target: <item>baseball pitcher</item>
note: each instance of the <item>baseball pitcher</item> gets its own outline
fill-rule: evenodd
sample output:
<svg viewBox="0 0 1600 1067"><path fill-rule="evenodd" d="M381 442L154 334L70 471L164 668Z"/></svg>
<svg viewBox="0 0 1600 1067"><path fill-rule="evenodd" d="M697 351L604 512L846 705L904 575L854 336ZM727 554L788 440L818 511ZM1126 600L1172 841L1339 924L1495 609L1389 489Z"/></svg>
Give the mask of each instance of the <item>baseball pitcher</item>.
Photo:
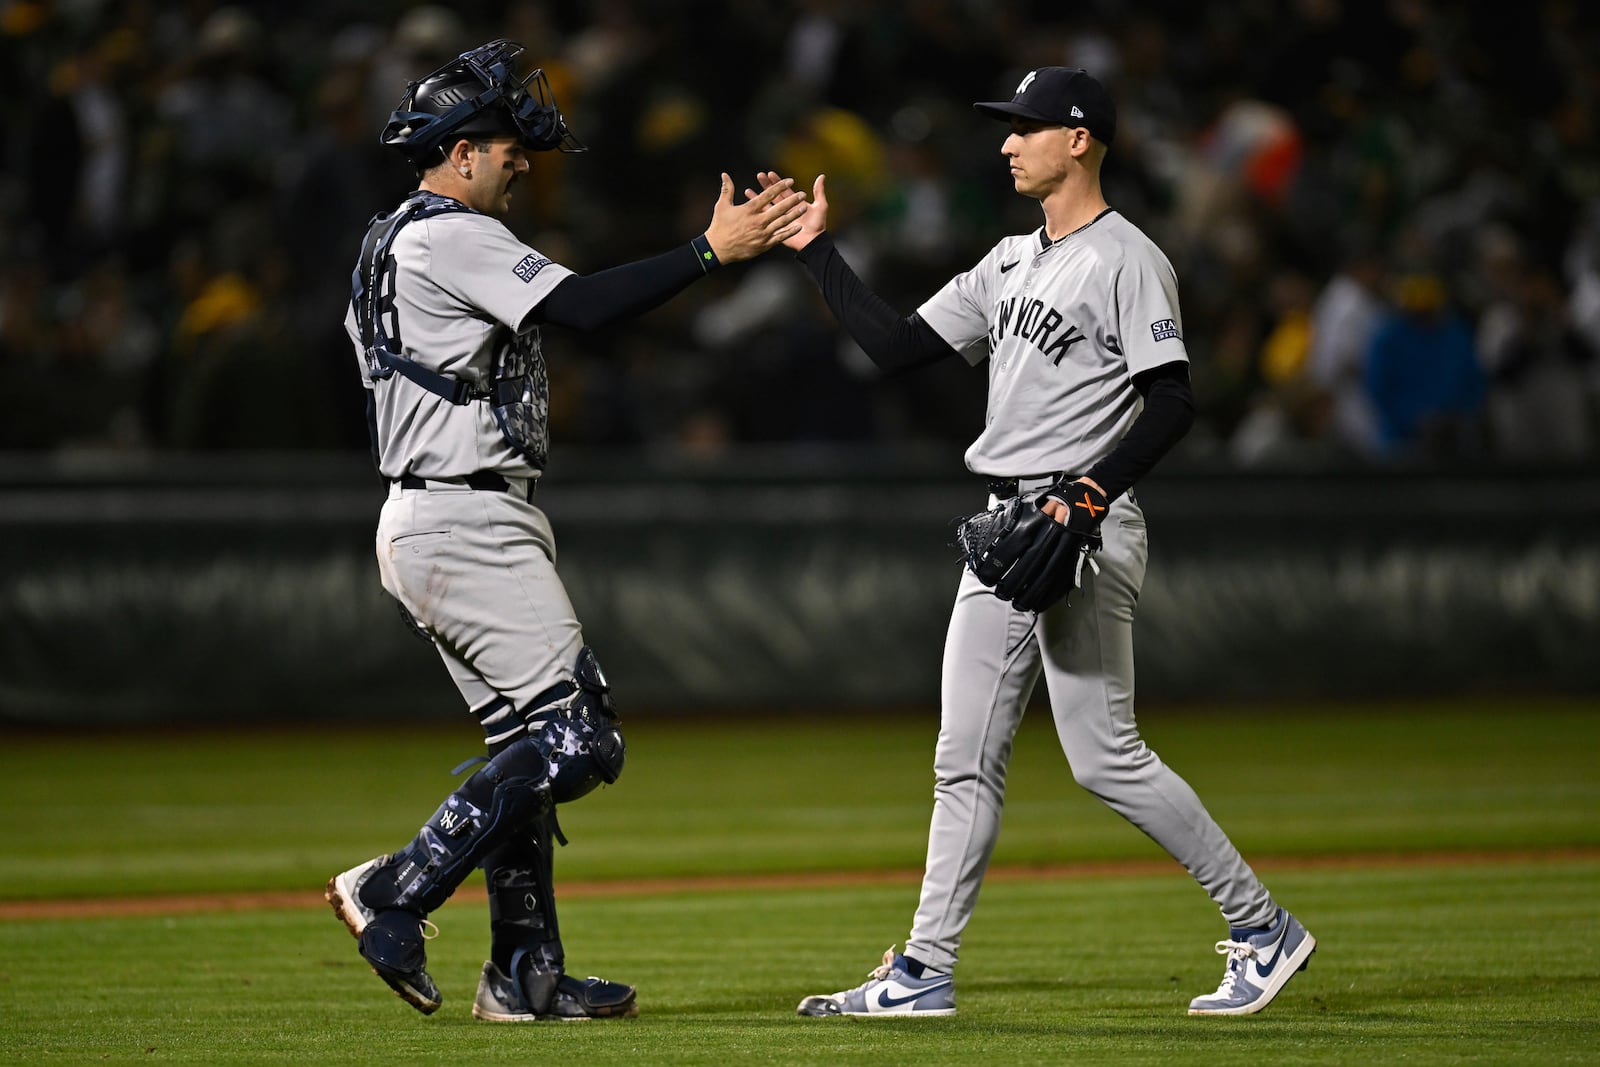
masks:
<svg viewBox="0 0 1600 1067"><path fill-rule="evenodd" d="M955 1013L954 964L998 835L1013 737L1035 684L1043 676L1060 742L1076 781L1168 850L1213 898L1230 930L1216 948L1228 961L1218 990L1191 1000L1190 1015L1244 1015L1263 1009L1310 957L1316 942L1296 918L1278 905L1188 785L1141 740L1135 720L1132 624L1146 564L1145 519L1131 489L1190 428L1193 406L1175 272L1156 244L1103 199L1099 168L1117 130L1114 103L1099 81L1080 68L1044 67L1028 73L1009 101L976 104L977 111L1011 125L1000 148L1018 193L1040 201L1045 224L1031 233L1003 238L974 268L954 278L907 318L892 310L857 278L829 238L824 177L817 177L801 231L789 241L841 323L882 368L898 370L958 356L975 365L987 360L988 399L985 423L964 459L988 483L989 506L962 524L959 540L966 562L956 594L944 655L934 808L919 904L903 954L890 950L862 986L801 1001L799 1015L936 1017ZM775 173L758 176L765 191L779 186Z"/></svg>

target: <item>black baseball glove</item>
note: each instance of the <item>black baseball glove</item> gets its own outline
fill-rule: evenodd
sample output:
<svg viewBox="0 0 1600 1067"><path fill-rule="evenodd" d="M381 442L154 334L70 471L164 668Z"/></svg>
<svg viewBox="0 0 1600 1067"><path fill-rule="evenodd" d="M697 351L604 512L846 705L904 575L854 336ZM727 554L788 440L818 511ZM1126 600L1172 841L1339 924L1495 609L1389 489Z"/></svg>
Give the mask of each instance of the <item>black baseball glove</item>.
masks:
<svg viewBox="0 0 1600 1067"><path fill-rule="evenodd" d="M956 546L961 550L964 562L980 581L1021 610L1043 611L1067 594L1079 566L1067 528L1040 510L1036 500L1018 495L959 521Z"/></svg>
<svg viewBox="0 0 1600 1067"><path fill-rule="evenodd" d="M1055 484L1036 501L1041 508L1048 500L1054 500L1066 506L1070 510L1065 525L1069 533L1082 538L1097 550L1101 547L1100 525L1109 507L1109 502L1104 493L1085 481L1063 481Z"/></svg>

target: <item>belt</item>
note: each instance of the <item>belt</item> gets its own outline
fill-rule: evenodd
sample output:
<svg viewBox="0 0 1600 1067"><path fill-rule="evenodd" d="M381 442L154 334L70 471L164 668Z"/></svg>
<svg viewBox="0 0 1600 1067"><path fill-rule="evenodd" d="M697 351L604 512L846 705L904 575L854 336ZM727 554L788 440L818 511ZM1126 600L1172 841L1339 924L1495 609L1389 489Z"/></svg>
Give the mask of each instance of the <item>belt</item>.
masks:
<svg viewBox="0 0 1600 1067"><path fill-rule="evenodd" d="M1044 489L1063 480L1070 481L1077 479L1077 474L1047 474L1006 478L990 478L987 482L988 491L999 500L1009 499L1019 495L1021 482L1035 482L1039 483L1035 488Z"/></svg>
<svg viewBox="0 0 1600 1067"><path fill-rule="evenodd" d="M515 487L501 475L494 471L479 470L460 478L426 479L408 474L394 481L401 489L412 490L422 490L434 486L460 487L464 486L473 490L507 492L520 495L520 487ZM528 494L531 498L533 484L531 479L528 484Z"/></svg>
<svg viewBox="0 0 1600 1067"><path fill-rule="evenodd" d="M1073 481L1082 476L1072 474L1028 476L1020 478L990 478L987 483L988 491L998 500L1006 500L1017 496L1020 490L1020 482L1041 482L1036 488L1043 489L1062 481ZM1124 494L1130 502L1137 501L1133 489L1129 488Z"/></svg>

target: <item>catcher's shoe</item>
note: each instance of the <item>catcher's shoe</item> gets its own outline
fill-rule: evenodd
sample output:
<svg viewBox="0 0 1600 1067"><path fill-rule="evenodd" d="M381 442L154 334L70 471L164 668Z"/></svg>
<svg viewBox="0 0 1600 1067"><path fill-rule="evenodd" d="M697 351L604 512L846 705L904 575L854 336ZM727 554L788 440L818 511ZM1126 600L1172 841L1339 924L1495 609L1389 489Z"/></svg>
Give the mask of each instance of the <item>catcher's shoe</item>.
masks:
<svg viewBox="0 0 1600 1067"><path fill-rule="evenodd" d="M361 901L360 890L372 873L390 859L385 854L335 876L327 884L325 896L337 916L358 940L358 950L376 974L386 982L398 996L424 1014L431 1014L439 1008L443 998L426 969L425 941L438 933L430 922L412 913L396 909L374 910Z"/></svg>
<svg viewBox="0 0 1600 1067"><path fill-rule="evenodd" d="M1292 914L1279 907L1272 926L1262 929L1232 928L1227 939L1216 943L1216 950L1227 957L1226 970L1216 993L1193 999L1187 1012L1191 1015L1242 1015L1255 1013L1267 1006L1295 973L1305 969L1316 946L1316 940Z"/></svg>
<svg viewBox="0 0 1600 1067"><path fill-rule="evenodd" d="M858 987L833 994L808 996L798 1006L796 1014L813 1017L848 1016L918 1018L948 1016L956 1014L953 975L923 970L922 977L912 977L906 957L895 953L892 946L884 955L882 964L869 973L869 981Z"/></svg>
<svg viewBox="0 0 1600 1067"><path fill-rule="evenodd" d="M566 975L560 976L550 1005L542 1012L537 1012L529 1003L520 983L507 976L491 961L485 961L472 1014L478 1019L497 1022L524 1022L542 1020L576 1021L597 1018L635 1017L638 1013L635 987L594 977L578 980Z"/></svg>

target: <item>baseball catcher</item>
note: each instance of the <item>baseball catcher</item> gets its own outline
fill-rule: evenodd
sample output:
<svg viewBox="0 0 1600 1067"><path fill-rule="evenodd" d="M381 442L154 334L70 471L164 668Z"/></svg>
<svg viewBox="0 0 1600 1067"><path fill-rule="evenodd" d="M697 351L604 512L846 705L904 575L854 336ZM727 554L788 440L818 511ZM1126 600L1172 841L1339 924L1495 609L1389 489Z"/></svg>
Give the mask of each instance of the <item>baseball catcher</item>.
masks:
<svg viewBox="0 0 1600 1067"><path fill-rule="evenodd" d="M534 502L534 487L549 463L549 389L541 331L545 326L585 332L648 311L723 264L749 260L797 232L803 198L784 187L737 205L726 173L706 232L660 255L582 276L522 242L503 222L539 151L581 151L541 71L518 74L521 45L499 39L469 51L409 84L380 138L415 167L419 185L401 204L372 218L357 259L345 323L365 388L373 457L389 491L379 517L376 544L380 578L410 624L433 646L484 734L483 766L449 793L409 842L331 877L325 895L372 970L406 1003L428 1015L443 999L427 967L428 918L478 869L484 870L489 910L489 948L471 1013L493 1022L626 1017L638 1011L632 984L568 974L556 908L552 853L561 836L554 811L619 778L626 747L608 683L555 569L555 538L549 519Z"/></svg>

